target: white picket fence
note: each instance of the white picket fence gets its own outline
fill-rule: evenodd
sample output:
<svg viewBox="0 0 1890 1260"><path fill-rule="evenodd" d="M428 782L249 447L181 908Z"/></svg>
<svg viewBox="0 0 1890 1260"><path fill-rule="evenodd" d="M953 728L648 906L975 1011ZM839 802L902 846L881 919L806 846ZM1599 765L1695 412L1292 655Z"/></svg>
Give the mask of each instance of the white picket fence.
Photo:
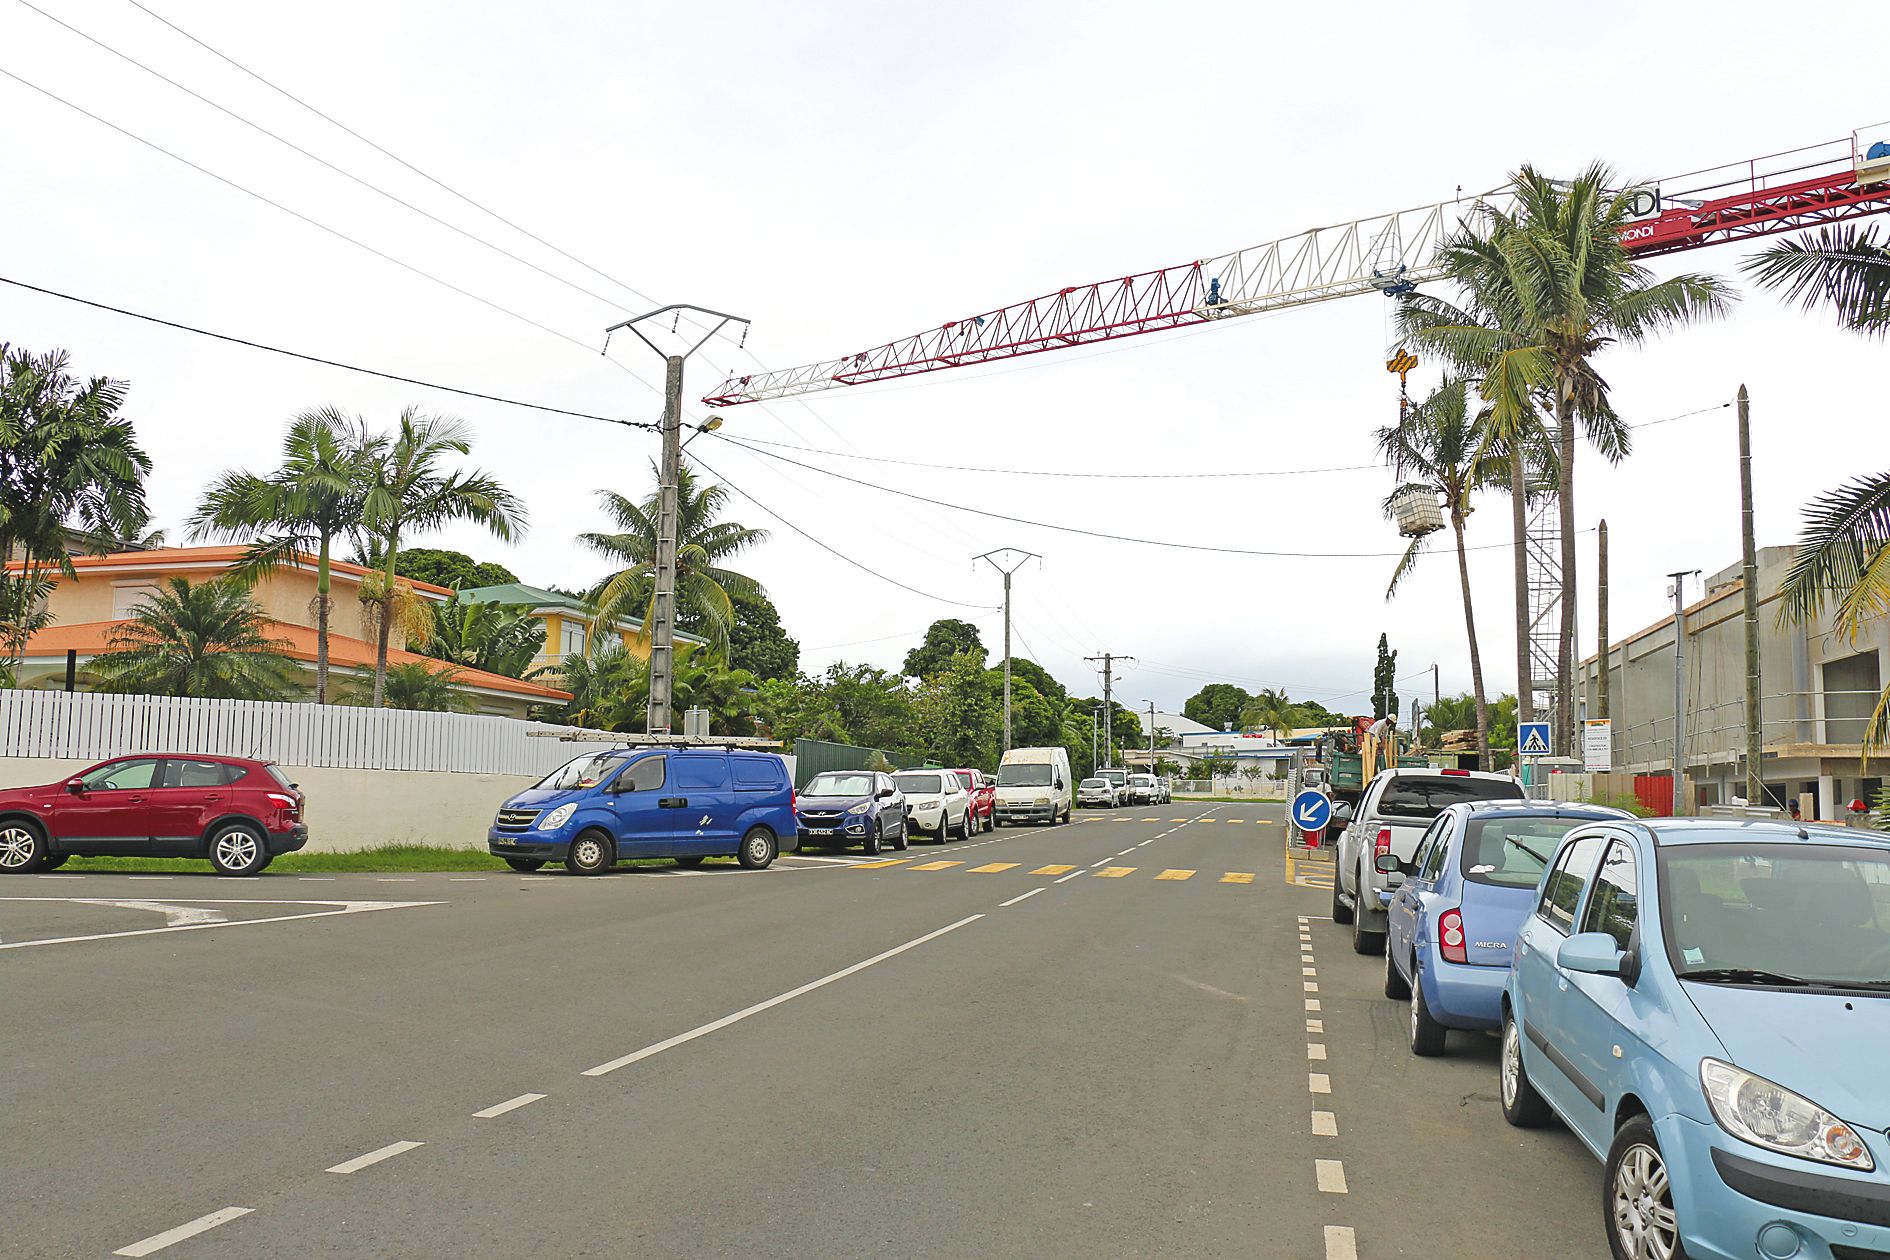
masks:
<svg viewBox="0 0 1890 1260"><path fill-rule="evenodd" d="M250 757L303 767L528 775L544 774L583 752L613 746L615 741L600 733L596 740L568 741L529 734L563 729L506 717L289 703L11 690L0 690L0 757L94 760L132 752L199 752Z"/></svg>

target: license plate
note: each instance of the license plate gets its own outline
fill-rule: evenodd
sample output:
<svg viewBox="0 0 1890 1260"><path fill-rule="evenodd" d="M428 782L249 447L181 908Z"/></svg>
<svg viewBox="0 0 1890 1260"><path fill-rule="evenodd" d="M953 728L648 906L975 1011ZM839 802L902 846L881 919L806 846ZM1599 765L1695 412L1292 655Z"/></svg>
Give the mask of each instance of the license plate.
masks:
<svg viewBox="0 0 1890 1260"><path fill-rule="evenodd" d="M829 835L835 833L836 828L830 827L811 827L807 829L809 834L820 835Z"/></svg>

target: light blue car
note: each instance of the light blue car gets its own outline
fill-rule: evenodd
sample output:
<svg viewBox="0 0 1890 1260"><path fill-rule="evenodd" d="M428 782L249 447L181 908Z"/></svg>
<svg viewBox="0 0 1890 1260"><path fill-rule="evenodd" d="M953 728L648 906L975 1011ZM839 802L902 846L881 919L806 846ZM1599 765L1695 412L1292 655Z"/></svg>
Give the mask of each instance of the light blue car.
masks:
<svg viewBox="0 0 1890 1260"><path fill-rule="evenodd" d="M1612 1255L1637 1260L1880 1260L1890 1247L1890 834L1788 823L1669 820L1585 824L1563 839L1520 934L1503 1010L1500 1095L1506 1119L1526 1128L1558 1115L1605 1165L1602 1204Z"/></svg>
<svg viewBox="0 0 1890 1260"><path fill-rule="evenodd" d="M1403 877L1388 908L1384 991L1387 997L1408 1002L1407 1039L1412 1052L1423 1057L1443 1054L1449 1029L1496 1030L1501 1024L1502 1004L1518 930L1534 908L1541 875L1564 834L1582 823L1633 817L1615 808L1572 803L1504 801L1461 803L1446 807L1420 840L1410 862L1396 863ZM1388 853L1377 860L1388 867L1396 858Z"/></svg>

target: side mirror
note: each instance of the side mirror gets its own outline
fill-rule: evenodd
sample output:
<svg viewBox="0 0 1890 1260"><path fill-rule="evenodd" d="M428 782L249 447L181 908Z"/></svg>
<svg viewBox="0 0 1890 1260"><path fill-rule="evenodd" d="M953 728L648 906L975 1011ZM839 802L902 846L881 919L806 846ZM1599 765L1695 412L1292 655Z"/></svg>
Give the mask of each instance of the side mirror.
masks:
<svg viewBox="0 0 1890 1260"><path fill-rule="evenodd" d="M1330 818L1330 824L1347 824L1353 819L1354 813L1352 805L1348 802L1338 802L1331 807Z"/></svg>
<svg viewBox="0 0 1890 1260"><path fill-rule="evenodd" d="M1053 780L1053 788L1059 791L1064 789L1065 785L1064 781L1059 776Z"/></svg>
<svg viewBox="0 0 1890 1260"><path fill-rule="evenodd" d="M877 799L889 799L895 795L895 789L888 787L879 790L876 794Z"/></svg>
<svg viewBox="0 0 1890 1260"><path fill-rule="evenodd" d="M1374 868L1378 873L1385 874L1407 873L1405 864L1401 862L1395 854L1387 852L1377 855L1374 860Z"/></svg>
<svg viewBox="0 0 1890 1260"><path fill-rule="evenodd" d="M86 790L83 778L75 777L68 780L65 785L65 789L69 794L78 795L82 795Z"/></svg>
<svg viewBox="0 0 1890 1260"><path fill-rule="evenodd" d="M1557 963L1563 970L1591 974L1621 977L1627 972L1627 955L1621 950L1612 936L1602 932L1587 932L1574 935L1563 942L1557 951Z"/></svg>

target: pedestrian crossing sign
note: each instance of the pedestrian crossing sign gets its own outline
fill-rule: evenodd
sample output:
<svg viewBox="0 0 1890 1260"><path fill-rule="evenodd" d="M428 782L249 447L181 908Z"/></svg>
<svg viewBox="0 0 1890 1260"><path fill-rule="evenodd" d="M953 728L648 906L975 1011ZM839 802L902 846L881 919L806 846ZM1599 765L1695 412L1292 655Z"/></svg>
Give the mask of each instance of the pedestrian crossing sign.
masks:
<svg viewBox="0 0 1890 1260"><path fill-rule="evenodd" d="M1519 754L1525 756L1549 756L1549 722L1531 722L1521 724L1519 730Z"/></svg>

